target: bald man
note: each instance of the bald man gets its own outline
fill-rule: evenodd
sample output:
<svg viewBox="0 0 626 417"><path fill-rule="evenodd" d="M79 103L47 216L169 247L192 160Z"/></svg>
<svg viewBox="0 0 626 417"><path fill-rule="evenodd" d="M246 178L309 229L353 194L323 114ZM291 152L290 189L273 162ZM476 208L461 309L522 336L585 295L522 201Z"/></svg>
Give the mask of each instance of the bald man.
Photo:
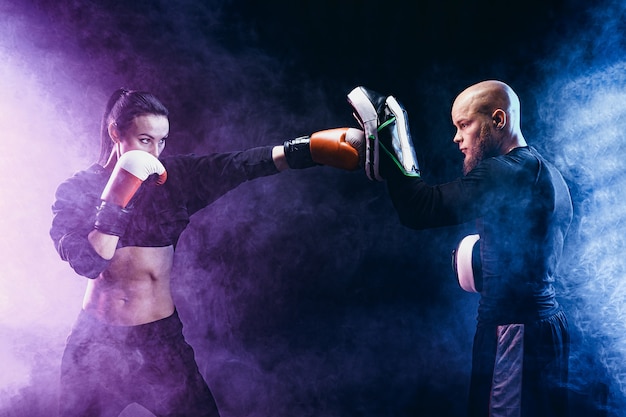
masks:
<svg viewBox="0 0 626 417"><path fill-rule="evenodd" d="M572 220L572 205L569 190L561 174L532 147L528 146L520 128L520 101L515 92L504 82L489 80L471 86L460 93L454 101L451 114L456 133L453 140L464 155L463 176L449 183L431 186L418 177L406 175L384 156L381 160L381 171L387 182L389 193L402 223L411 228L420 229L474 222L479 236L479 252L482 269L482 281L478 287L480 298L474 343L469 405L469 416L541 417L566 416L567 402L566 387L568 367L569 341L567 319L555 296L553 284L566 233Z"/></svg>

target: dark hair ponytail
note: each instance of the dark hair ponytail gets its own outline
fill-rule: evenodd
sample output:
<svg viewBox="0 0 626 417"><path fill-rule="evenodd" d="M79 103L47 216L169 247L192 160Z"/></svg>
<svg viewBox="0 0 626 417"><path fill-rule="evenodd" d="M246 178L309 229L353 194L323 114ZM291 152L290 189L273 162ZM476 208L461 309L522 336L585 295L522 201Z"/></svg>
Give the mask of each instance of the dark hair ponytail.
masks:
<svg viewBox="0 0 626 417"><path fill-rule="evenodd" d="M113 144L108 132L108 127L112 122L116 123L117 127L121 133L124 133L132 123L135 117L148 114L168 116L169 112L159 99L151 93L120 88L113 93L109 99L106 106L101 123L101 145L99 163L103 166L107 161L111 152Z"/></svg>

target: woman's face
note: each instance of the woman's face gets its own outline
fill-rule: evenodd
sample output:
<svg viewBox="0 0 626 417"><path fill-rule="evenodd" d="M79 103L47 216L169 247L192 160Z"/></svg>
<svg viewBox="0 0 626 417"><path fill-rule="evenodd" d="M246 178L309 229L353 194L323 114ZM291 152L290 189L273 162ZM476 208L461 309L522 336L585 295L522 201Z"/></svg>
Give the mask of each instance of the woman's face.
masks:
<svg viewBox="0 0 626 417"><path fill-rule="evenodd" d="M125 132L116 132L119 140L119 151L120 155L131 150L141 150L149 153L158 158L165 146L165 142L169 132L169 121L167 117L162 115L147 114L138 116L133 119L133 122Z"/></svg>

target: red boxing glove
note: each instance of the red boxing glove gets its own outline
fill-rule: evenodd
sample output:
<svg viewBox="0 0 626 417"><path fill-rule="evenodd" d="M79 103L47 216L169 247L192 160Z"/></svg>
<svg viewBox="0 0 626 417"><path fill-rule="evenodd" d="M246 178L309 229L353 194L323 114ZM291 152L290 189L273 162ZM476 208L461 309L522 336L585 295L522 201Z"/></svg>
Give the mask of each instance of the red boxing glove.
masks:
<svg viewBox="0 0 626 417"><path fill-rule="evenodd" d="M285 157L290 168L297 169L312 167L318 165L326 165L347 170L353 170L363 165L362 157L365 138L362 130L351 128L336 128L316 132L311 135L289 140L284 143Z"/></svg>
<svg viewBox="0 0 626 417"><path fill-rule="evenodd" d="M109 179L101 195L101 199L106 202L115 204L123 208L127 205L140 186L149 176L154 174L159 175L155 183L159 185L165 183L167 176L165 168L159 160L151 154L144 151L137 150L134 150L123 153L117 162Z"/></svg>
<svg viewBox="0 0 626 417"><path fill-rule="evenodd" d="M310 150L313 161L317 163L347 170L356 170L359 166L359 155L358 146L364 142L364 136L363 132L357 129L347 128L336 128L313 133L310 138Z"/></svg>

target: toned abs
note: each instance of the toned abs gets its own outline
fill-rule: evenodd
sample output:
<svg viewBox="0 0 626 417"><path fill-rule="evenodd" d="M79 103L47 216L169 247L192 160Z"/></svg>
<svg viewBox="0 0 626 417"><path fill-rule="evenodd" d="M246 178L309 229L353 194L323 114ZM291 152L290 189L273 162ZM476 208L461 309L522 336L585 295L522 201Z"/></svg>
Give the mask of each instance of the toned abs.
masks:
<svg viewBox="0 0 626 417"><path fill-rule="evenodd" d="M108 268L95 279L89 281L83 302L83 309L101 321L110 325L132 326L152 322L169 316L175 311L170 289L170 282L174 251L173 246L159 247L140 247L130 246L117 249Z"/></svg>

